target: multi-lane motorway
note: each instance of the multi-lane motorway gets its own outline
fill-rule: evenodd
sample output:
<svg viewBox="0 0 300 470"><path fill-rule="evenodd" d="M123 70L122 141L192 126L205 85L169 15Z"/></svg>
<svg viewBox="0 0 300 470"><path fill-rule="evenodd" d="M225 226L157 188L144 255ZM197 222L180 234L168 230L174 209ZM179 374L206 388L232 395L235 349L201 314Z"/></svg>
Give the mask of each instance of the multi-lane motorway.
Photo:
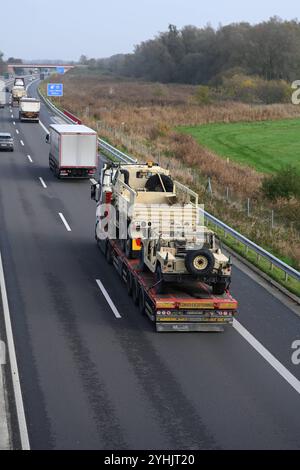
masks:
<svg viewBox="0 0 300 470"><path fill-rule="evenodd" d="M95 204L90 199L89 181L58 181L48 169L48 146L45 142L46 128L57 119L42 104L41 119L43 125L18 122L17 108L0 110L0 130L11 132L15 139L15 153L0 152L0 246L30 445L33 449L251 449L300 449L300 366L292 363L292 342L300 338L300 321L296 307L241 266L235 266L232 290L240 305L238 320L239 324L222 334L181 333L157 334L148 319L138 313L113 267L106 264L94 241ZM109 297L104 296L96 279L101 281ZM28 90L35 96L37 84L33 83ZM121 317L115 317L111 302Z"/></svg>

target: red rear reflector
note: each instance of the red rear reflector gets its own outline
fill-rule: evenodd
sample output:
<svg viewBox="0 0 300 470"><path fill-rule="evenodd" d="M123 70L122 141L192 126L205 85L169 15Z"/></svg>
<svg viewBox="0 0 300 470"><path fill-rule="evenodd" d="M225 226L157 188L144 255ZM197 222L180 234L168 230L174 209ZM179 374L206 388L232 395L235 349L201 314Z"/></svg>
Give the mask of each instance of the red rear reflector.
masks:
<svg viewBox="0 0 300 470"><path fill-rule="evenodd" d="M135 242L136 242L136 246L141 247L141 239L136 239Z"/></svg>

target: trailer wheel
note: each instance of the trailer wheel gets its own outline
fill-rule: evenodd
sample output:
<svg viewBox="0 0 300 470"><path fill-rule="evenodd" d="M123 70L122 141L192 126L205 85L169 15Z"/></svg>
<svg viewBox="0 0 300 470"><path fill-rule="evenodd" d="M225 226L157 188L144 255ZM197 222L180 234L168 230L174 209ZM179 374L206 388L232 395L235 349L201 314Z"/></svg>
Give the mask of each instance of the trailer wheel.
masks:
<svg viewBox="0 0 300 470"><path fill-rule="evenodd" d="M142 245L139 256L139 269L141 272L145 272L146 270L146 266L144 260L144 245Z"/></svg>
<svg viewBox="0 0 300 470"><path fill-rule="evenodd" d="M128 269L127 271L126 283L127 291L127 292L129 296L132 296L133 292L133 278L131 273Z"/></svg>
<svg viewBox="0 0 300 470"><path fill-rule="evenodd" d="M136 279L134 277L133 282L132 295L134 304L137 305L138 305L139 301L139 285Z"/></svg>
<svg viewBox="0 0 300 470"><path fill-rule="evenodd" d="M215 295L223 295L225 292L227 286L226 282L217 282L212 285L212 293Z"/></svg>
<svg viewBox="0 0 300 470"><path fill-rule="evenodd" d="M128 240L124 240L125 242L125 252L126 256L128 259L132 259L133 257L132 243L132 239L130 238L126 239Z"/></svg>
<svg viewBox="0 0 300 470"><path fill-rule="evenodd" d="M160 264L158 263L156 268L155 277L155 293L158 294L162 294L164 291L164 284L162 272Z"/></svg>
<svg viewBox="0 0 300 470"><path fill-rule="evenodd" d="M124 253L126 253L126 244L127 240L125 239L121 239L120 242L121 248Z"/></svg>
<svg viewBox="0 0 300 470"><path fill-rule="evenodd" d="M199 250L193 251L188 251L185 258L185 266L188 272L193 275L200 276L205 276L209 275L212 271L214 266L214 257L212 253L208 249L204 248Z"/></svg>
<svg viewBox="0 0 300 470"><path fill-rule="evenodd" d="M57 179L60 179L60 175L58 167L56 165L54 172L55 175Z"/></svg>
<svg viewBox="0 0 300 470"><path fill-rule="evenodd" d="M105 252L107 262L109 263L107 264L112 264L113 260L112 255L112 249L110 244L108 242L106 248L106 254Z"/></svg>
<svg viewBox="0 0 300 470"><path fill-rule="evenodd" d="M145 312L145 302L144 293L142 289L140 287L139 292L138 307L141 314L143 315Z"/></svg>

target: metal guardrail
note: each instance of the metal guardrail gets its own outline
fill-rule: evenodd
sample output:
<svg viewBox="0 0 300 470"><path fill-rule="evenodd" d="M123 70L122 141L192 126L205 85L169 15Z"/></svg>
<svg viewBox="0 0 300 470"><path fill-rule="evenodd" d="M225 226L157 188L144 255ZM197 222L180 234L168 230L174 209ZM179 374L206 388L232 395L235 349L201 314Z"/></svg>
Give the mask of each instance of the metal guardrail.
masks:
<svg viewBox="0 0 300 470"><path fill-rule="evenodd" d="M117 149L104 140L99 138L98 140L99 148L108 153L115 158L125 163L136 163L137 160L127 155L121 151ZM74 122L71 118L67 116L61 111L47 98L41 93L39 89L38 90L39 95L47 106L56 114L69 123L74 124Z"/></svg>
<svg viewBox="0 0 300 470"><path fill-rule="evenodd" d="M99 146L102 150L106 151L112 155L114 157L126 163L135 163L138 161L137 160L127 155L121 151L115 148L102 139L98 138Z"/></svg>
<svg viewBox="0 0 300 470"><path fill-rule="evenodd" d="M271 266L275 266L285 273L285 280L287 281L289 276L300 282L300 272L285 263L244 236L221 221L207 212L200 209L203 213L205 218L211 223L224 231L224 235L228 234L245 246L248 249L250 249L256 253L258 257L261 257L267 260ZM115 148L102 139L98 139L100 148L106 151L116 158L127 163L134 163L138 160L136 160ZM57 114L68 122L75 123L57 108L46 98L39 92L40 95L46 104L48 106Z"/></svg>
<svg viewBox="0 0 300 470"><path fill-rule="evenodd" d="M200 209L204 213L204 217L211 223L224 231L224 235L228 234L245 246L255 252L257 255L262 257L269 261L271 266L275 266L281 270L285 273L285 280L287 280L289 276L300 282L300 272L285 263L244 236L221 221L207 212Z"/></svg>

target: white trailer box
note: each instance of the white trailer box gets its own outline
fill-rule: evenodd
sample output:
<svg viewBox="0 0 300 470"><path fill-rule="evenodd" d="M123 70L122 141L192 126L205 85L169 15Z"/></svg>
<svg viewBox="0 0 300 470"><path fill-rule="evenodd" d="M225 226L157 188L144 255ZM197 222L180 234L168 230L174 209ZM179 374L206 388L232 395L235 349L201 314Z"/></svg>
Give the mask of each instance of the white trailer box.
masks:
<svg viewBox="0 0 300 470"><path fill-rule="evenodd" d="M20 77L16 77L14 80L14 86L21 86L25 88L25 82L24 78Z"/></svg>
<svg viewBox="0 0 300 470"><path fill-rule="evenodd" d="M19 104L21 98L28 96L27 95L25 88L21 86L14 86L12 89L12 101L13 107L15 104Z"/></svg>
<svg viewBox="0 0 300 470"><path fill-rule="evenodd" d="M57 177L90 178L95 174L97 168L98 158L98 144L97 133L93 130L83 125L74 125L50 125L50 138L48 139L50 144L49 163L50 169L54 171Z"/></svg>
<svg viewBox="0 0 300 470"><path fill-rule="evenodd" d="M5 86L5 82L3 78L4 77L0 77L0 108L4 108L4 107L6 103L6 95Z"/></svg>
<svg viewBox="0 0 300 470"><path fill-rule="evenodd" d="M38 122L39 120L40 106L40 101L36 99L32 98L29 98L25 97L20 100L19 105L19 119L22 121L34 121Z"/></svg>

